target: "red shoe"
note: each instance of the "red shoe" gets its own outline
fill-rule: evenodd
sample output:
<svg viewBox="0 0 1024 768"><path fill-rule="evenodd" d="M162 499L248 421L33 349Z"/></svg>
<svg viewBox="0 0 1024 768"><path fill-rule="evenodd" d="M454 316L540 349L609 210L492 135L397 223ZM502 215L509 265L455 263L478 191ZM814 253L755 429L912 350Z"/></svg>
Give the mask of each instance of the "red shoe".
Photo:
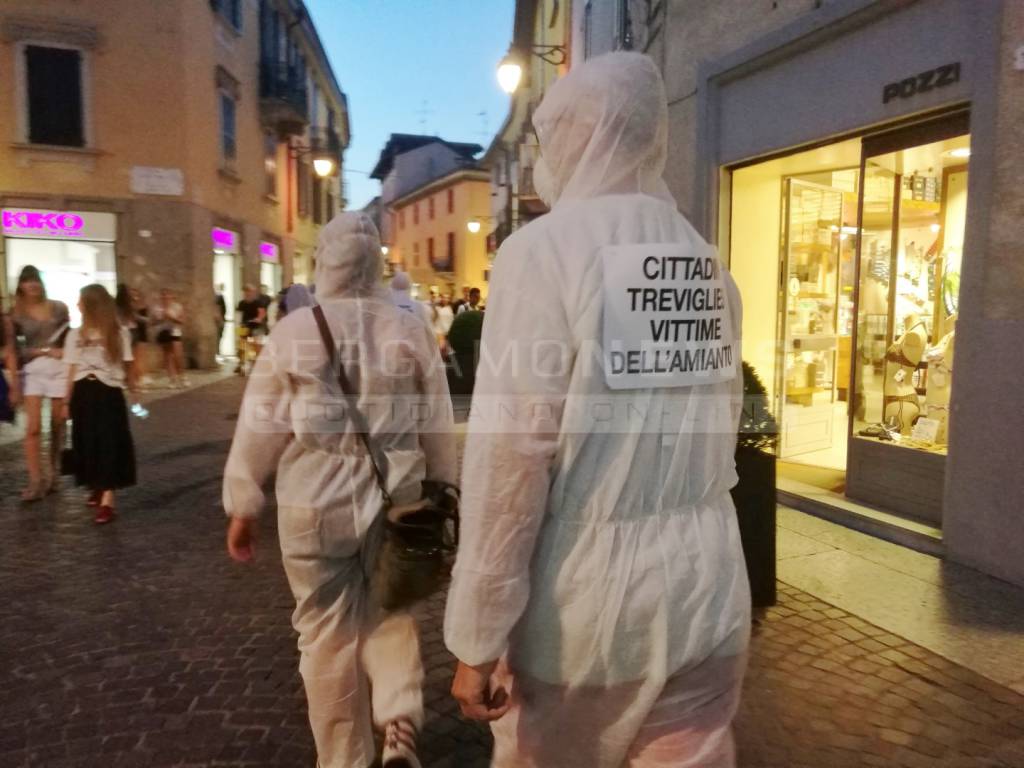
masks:
<svg viewBox="0 0 1024 768"><path fill-rule="evenodd" d="M98 525L105 524L113 521L115 515L115 511L113 507L105 505L102 505L98 507L94 520L94 523Z"/></svg>

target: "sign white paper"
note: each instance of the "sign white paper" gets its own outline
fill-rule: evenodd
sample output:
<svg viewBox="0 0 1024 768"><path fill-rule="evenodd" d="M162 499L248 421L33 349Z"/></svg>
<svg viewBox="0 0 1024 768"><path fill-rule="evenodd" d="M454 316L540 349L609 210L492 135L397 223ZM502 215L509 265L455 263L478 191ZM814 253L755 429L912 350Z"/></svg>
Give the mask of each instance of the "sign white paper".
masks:
<svg viewBox="0 0 1024 768"><path fill-rule="evenodd" d="M133 166L131 170L131 191L136 194L144 194L174 196L180 196L184 194L184 176L181 169L140 166Z"/></svg>
<svg viewBox="0 0 1024 768"><path fill-rule="evenodd" d="M728 307L727 289L715 251L710 245L696 251L684 244L652 244L644 245L607 246L601 249L604 271L604 304L603 335L606 384L613 389L656 388L702 385L728 381L736 376L735 338Z"/></svg>
<svg viewBox="0 0 1024 768"><path fill-rule="evenodd" d="M915 439L930 443L936 442L938 431L940 427L940 421L934 419L921 417L917 421L913 427L911 437Z"/></svg>

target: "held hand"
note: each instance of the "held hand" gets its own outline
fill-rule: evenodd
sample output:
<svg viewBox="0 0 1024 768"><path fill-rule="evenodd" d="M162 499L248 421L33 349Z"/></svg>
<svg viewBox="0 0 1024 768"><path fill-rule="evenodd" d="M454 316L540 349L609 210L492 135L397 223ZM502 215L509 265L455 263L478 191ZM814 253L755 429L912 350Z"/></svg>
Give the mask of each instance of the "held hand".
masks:
<svg viewBox="0 0 1024 768"><path fill-rule="evenodd" d="M59 347L53 347L48 350L46 354L50 357L54 359L62 359L63 355L63 349Z"/></svg>
<svg viewBox="0 0 1024 768"><path fill-rule="evenodd" d="M491 678L497 665L497 660L473 667L459 661L452 687L452 694L459 704L463 714L467 718L484 722L495 721L504 716L509 710L509 697L507 692L502 686L492 690Z"/></svg>
<svg viewBox="0 0 1024 768"><path fill-rule="evenodd" d="M231 517L227 531L227 548L229 556L237 562L249 562L254 558L256 534L255 529L255 521L245 518Z"/></svg>

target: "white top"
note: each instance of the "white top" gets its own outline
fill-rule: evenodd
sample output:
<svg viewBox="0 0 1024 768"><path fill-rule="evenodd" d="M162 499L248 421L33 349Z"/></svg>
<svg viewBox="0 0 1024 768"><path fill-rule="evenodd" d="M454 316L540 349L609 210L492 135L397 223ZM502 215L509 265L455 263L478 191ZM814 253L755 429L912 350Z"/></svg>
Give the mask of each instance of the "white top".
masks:
<svg viewBox="0 0 1024 768"><path fill-rule="evenodd" d="M92 375L108 386L124 389L126 385L125 363L133 360L131 336L127 329L121 327L122 345L122 359L115 362L110 360L99 333L94 330L90 332L88 339L82 339L81 328L70 330L65 340L63 362L67 365L75 366L74 380L79 381Z"/></svg>

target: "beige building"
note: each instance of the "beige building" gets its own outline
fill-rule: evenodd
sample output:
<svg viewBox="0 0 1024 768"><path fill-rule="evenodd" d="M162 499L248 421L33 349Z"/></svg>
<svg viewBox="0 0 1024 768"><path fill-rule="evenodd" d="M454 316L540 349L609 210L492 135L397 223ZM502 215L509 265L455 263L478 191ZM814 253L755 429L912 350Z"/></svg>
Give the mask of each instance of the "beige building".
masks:
<svg viewBox="0 0 1024 768"><path fill-rule="evenodd" d="M456 170L421 187L389 203L391 241L388 258L391 264L408 272L414 284L418 286L418 297L424 300L431 291L447 293L458 299L463 287L479 287L485 300L488 290L490 263L487 253L485 227L490 208L490 178L486 171L474 168Z"/></svg>
<svg viewBox="0 0 1024 768"><path fill-rule="evenodd" d="M744 301L743 351L765 380L782 435L779 450L779 499L805 510L1024 585L1024 474L1024 410L1015 405L1024 367L1024 275L1020 215L1024 200L1018 174L1024 174L1024 3L999 0L723 0L714 3L594 0L575 7L573 35L585 38L587 56L626 46L648 51L664 71L670 106L670 152L666 178L682 209L718 248L740 286Z"/></svg>
<svg viewBox="0 0 1024 768"><path fill-rule="evenodd" d="M162 287L174 288L188 310L187 353L195 365L212 365L216 351L214 288L219 283L230 307L238 300L242 283L264 283L273 291L295 280L310 280L317 228L345 205L339 179L343 152L349 141L348 106L303 3L290 0L168 0L154 4L125 0L9 0L0 7L0 57L11 77L0 78L0 129L0 205L4 211L0 278L6 295L19 268L29 262L42 268L51 294L73 304L80 285L98 281L113 289L118 281L137 287L151 297ZM233 352L233 335L229 326L219 351Z"/></svg>

